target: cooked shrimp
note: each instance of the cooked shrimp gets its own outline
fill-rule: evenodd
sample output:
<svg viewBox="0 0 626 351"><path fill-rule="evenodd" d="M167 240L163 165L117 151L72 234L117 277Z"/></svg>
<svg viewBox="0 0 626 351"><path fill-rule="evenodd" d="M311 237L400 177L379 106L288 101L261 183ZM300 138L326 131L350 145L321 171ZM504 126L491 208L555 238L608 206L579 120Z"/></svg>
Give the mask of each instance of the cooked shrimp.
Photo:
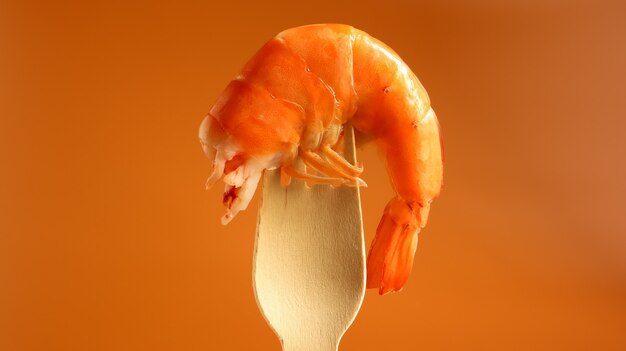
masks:
<svg viewBox="0 0 626 351"><path fill-rule="evenodd" d="M357 131L372 138L383 154L396 196L387 204L368 255L367 288L378 288L380 295L401 290L408 278L412 267L420 229L425 226L432 201L439 193L442 185L443 163L439 125L426 92L418 79L393 50L364 32L346 25L321 24L293 28L282 32L265 44L244 67L242 71L226 88L201 124L200 140L205 153L213 162L213 172L207 181L207 188L222 178L226 186L223 200L227 209L222 219L223 224L230 222L236 214L248 206L264 170L280 168L283 184L287 186L292 178L316 184L363 186L362 167L348 163L340 152L343 125L350 122Z"/></svg>

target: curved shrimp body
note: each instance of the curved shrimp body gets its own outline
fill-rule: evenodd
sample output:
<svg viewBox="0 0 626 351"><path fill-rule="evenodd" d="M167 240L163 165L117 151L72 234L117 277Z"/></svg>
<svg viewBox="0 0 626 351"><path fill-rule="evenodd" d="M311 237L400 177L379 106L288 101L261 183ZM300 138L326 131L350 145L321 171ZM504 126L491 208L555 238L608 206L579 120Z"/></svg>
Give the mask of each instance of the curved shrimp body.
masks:
<svg viewBox="0 0 626 351"><path fill-rule="evenodd" d="M408 278L417 244L417 234L426 223L431 201L439 194L442 181L442 150L438 123L427 94L417 78L400 58L386 45L363 32L346 25L311 25L286 30L265 44L245 66L242 71L227 87L210 111L200 127L200 139L205 152L213 161L214 168L207 187L222 178L226 184L224 200L227 210L222 222L226 224L240 211L246 208L255 190L263 169L280 168L284 184L288 184L291 178L303 179L310 184L351 185L365 185L359 178L363 168L347 163L339 151L342 127L348 120L361 133L373 137L383 154L396 195L386 207L368 256L368 288L378 288L381 294L400 290ZM305 168L296 166L299 159Z"/></svg>

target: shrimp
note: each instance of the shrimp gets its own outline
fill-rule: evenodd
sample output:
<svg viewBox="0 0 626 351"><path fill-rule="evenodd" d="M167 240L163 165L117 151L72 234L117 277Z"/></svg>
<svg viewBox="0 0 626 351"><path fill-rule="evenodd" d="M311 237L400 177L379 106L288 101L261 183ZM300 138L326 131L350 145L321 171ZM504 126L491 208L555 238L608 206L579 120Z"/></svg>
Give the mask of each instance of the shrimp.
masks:
<svg viewBox="0 0 626 351"><path fill-rule="evenodd" d="M431 203L441 192L443 172L443 153L438 121L427 94L417 77L391 48L366 33L350 26L338 24L319 24L287 29L267 42L245 65L239 75L229 83L201 123L199 135L204 152L213 163L213 171L206 183L207 189L221 179L226 184L223 200L227 210L221 221L225 225L248 206L264 170L280 168L282 185L288 185L292 178L302 180L310 184L326 184L332 186L366 186L361 177L363 166L348 163L341 153L343 126L349 122L358 132L374 141L384 157L395 195L386 206L368 254L367 271L367 288L378 288L381 295L401 290L407 281L412 268L420 230L426 225Z"/></svg>

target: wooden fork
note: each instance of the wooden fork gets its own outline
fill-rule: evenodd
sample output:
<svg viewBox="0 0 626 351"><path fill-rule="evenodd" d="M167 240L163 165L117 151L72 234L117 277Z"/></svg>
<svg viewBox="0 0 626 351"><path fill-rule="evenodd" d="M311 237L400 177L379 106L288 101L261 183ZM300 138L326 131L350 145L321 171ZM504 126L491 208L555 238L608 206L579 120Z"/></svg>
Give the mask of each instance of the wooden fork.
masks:
<svg viewBox="0 0 626 351"><path fill-rule="evenodd" d="M359 188L344 186L337 188L319 184L308 189L302 181L293 180L287 188L280 185L280 171L267 171L264 178L261 206L259 210L253 268L253 283L258 306L270 326L281 340L283 351L293 351L318 350L322 351L337 350L340 339L356 317L364 298L366 276L365 271L365 256ZM355 163L354 133L352 127L347 127L344 136L344 153L348 162Z"/></svg>

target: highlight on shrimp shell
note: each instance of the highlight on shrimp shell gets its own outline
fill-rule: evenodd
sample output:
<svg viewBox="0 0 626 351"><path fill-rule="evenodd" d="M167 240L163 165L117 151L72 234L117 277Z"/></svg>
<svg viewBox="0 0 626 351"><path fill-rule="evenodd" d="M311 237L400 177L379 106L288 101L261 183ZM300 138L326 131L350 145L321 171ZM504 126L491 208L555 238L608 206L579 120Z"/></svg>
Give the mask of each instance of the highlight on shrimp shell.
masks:
<svg viewBox="0 0 626 351"><path fill-rule="evenodd" d="M348 122L359 132L374 141L383 155L395 194L386 206L368 255L367 288L378 288L380 295L401 290L409 277L418 240L418 232L425 226L432 201L441 191L443 172L443 154L438 121L425 89L412 71L391 48L366 33L350 26L338 24L319 24L293 28L283 31L263 45L219 96L200 126L199 137L204 152L213 164L213 170L206 183L207 189L220 180L226 184L222 202L227 209L221 219L222 224L227 224L241 211L246 209L257 187L264 169L280 169L282 184L287 185L294 178L308 183L335 186L365 186L360 176L363 169L346 161L341 152L343 126Z"/></svg>

